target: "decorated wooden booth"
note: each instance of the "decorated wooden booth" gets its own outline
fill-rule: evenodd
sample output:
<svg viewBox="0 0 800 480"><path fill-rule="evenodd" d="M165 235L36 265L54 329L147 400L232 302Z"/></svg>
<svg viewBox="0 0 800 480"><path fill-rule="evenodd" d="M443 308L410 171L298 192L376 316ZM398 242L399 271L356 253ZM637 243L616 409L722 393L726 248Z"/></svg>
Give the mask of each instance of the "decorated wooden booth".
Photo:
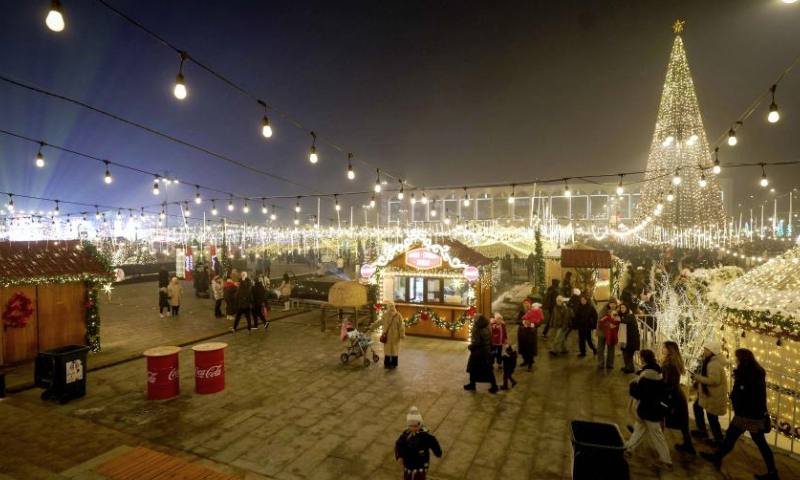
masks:
<svg viewBox="0 0 800 480"><path fill-rule="evenodd" d="M76 241L62 242L0 242L0 311L3 327L0 337L0 365L14 365L34 360L39 352L68 345L90 345L94 351L99 351L99 317L97 307L97 290L100 285L110 284L115 278L108 265L91 244L82 244Z"/></svg>
<svg viewBox="0 0 800 480"><path fill-rule="evenodd" d="M378 289L378 309L385 308L386 301L394 301L398 310L405 319L406 334L468 340L471 321L479 314L490 315L492 299L492 261L458 241L450 239L437 239L435 244L430 238L407 238L403 243L390 247L373 263L362 266L362 277L368 278Z"/></svg>
<svg viewBox="0 0 800 480"><path fill-rule="evenodd" d="M574 286L582 291L590 291L596 301L607 301L610 297L612 286L612 270L614 266L614 258L609 251L599 250L578 242L545 253L546 267L546 285L550 285L552 279L557 279L562 281L567 272L572 272Z"/></svg>

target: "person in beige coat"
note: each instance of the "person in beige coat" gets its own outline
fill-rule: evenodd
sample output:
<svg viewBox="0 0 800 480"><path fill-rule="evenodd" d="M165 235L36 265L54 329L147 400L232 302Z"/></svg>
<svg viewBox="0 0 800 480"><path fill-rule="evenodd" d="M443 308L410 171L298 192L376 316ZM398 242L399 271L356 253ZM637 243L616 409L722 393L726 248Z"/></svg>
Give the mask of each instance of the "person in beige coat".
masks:
<svg viewBox="0 0 800 480"><path fill-rule="evenodd" d="M723 441L723 436L718 417L727 414L727 380L725 370L726 361L722 353L722 348L719 342L713 341L705 344L704 349L704 358L700 374L692 374L692 379L698 391L698 397L693 406L693 411L697 428L690 433L694 436L705 439L709 438L704 419L707 416L713 439L710 443L721 445Z"/></svg>
<svg viewBox="0 0 800 480"><path fill-rule="evenodd" d="M173 316L177 316L179 313L179 309L183 292L183 288L178 278L173 276L167 289L167 293Z"/></svg>
<svg viewBox="0 0 800 480"><path fill-rule="evenodd" d="M401 314L397 311L394 302L387 302L387 308L379 320L374 323L372 327L373 329L379 326L383 328L383 332L386 336L386 342L384 345L384 368L396 368L398 365L398 359L400 348L400 341L405 339L405 334L404 321Z"/></svg>

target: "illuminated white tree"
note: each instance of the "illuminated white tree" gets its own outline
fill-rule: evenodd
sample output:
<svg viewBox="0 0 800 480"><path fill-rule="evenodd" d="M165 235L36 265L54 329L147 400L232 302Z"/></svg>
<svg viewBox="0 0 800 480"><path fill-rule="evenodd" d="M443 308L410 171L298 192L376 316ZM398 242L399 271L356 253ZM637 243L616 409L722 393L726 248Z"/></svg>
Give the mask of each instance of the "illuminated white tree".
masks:
<svg viewBox="0 0 800 480"><path fill-rule="evenodd" d="M654 224L666 227L690 228L698 226L720 226L724 224L725 217L720 190L716 176L712 170L714 158L710 153L706 134L681 36L676 35L670 58L647 166L647 172L637 212L637 219L641 221L650 216ZM675 27L676 34L682 32L682 23L678 22Z"/></svg>

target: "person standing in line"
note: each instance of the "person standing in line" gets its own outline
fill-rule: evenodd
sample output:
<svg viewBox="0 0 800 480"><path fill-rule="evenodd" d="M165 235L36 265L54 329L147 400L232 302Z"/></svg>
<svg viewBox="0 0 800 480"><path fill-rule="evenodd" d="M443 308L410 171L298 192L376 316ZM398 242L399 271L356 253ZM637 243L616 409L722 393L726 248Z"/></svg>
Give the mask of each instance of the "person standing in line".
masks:
<svg viewBox="0 0 800 480"><path fill-rule="evenodd" d="M622 370L625 373L635 373L634 357L635 353L640 349L640 335L638 326L638 322L634 314L630 311L625 303L619 304L619 314L620 322L626 326L626 332L624 345L622 345L622 340L620 340L624 363Z"/></svg>
<svg viewBox="0 0 800 480"><path fill-rule="evenodd" d="M604 333L605 335L605 330L600 327L600 323L599 320L595 333L597 338L598 356L598 366L603 369L605 365L605 360L604 355L606 347ZM601 320L607 316L610 311L614 311L618 302L615 297L611 297L606 304L601 309L598 315L598 319Z"/></svg>
<svg viewBox="0 0 800 480"><path fill-rule="evenodd" d="M284 273L282 282L279 288L281 297L281 299L284 303L284 307L283 311L285 312L290 310L290 299L292 291L292 283L288 274L289 273Z"/></svg>
<svg viewBox="0 0 800 480"><path fill-rule="evenodd" d="M671 399L670 409L666 416L665 423L666 428L679 430L682 434L683 442L674 446L676 450L692 455L696 455L689 429L689 417L688 402L680 382L681 378L686 372L678 344L672 341L665 341L662 347L662 360L661 367L668 393Z"/></svg>
<svg viewBox="0 0 800 480"><path fill-rule="evenodd" d="M556 299L559 294L559 286L560 280L556 279L553 279L550 287L548 287L543 300L543 304L547 321L544 330L542 334L542 338L547 338L552 322L552 318L556 303Z"/></svg>
<svg viewBox="0 0 800 480"><path fill-rule="evenodd" d="M405 329L403 317L396 309L394 301L389 301L386 305L387 307L380 319L373 323L372 328L382 327L385 335L384 352L384 368L392 369L397 368L400 348L400 342L405 339Z"/></svg>
<svg viewBox="0 0 800 480"><path fill-rule="evenodd" d="M229 328L230 333L234 333L238 327L239 322L243 314L246 318L248 332L252 331L251 320L251 280L244 274L242 274L242 282L238 287L235 294L235 302L237 307L237 311L233 326Z"/></svg>
<svg viewBox="0 0 800 480"><path fill-rule="evenodd" d="M633 429L633 433L626 445L625 456L631 457L634 451L644 440L645 436L649 437L659 457L654 463L657 468L668 470L672 470L672 462L667 443L662 431L661 424L667 410L666 400L667 396L666 388L661 371L661 367L657 364L655 354L650 350L642 350L640 354L644 366L637 374L637 378L632 381L629 387L629 391L633 401L632 406L637 417Z"/></svg>
<svg viewBox="0 0 800 480"><path fill-rule="evenodd" d="M727 384L725 370L726 363L722 353L722 348L719 342L713 341L707 343L704 347L704 357L700 374L692 374L692 379L698 390L698 396L693 406L693 412L697 429L690 432L693 436L704 439L713 446L720 446L724 439L719 421L719 417L727 414ZM707 416L713 439L709 440L703 413Z"/></svg>
<svg viewBox="0 0 800 480"><path fill-rule="evenodd" d="M490 325L492 340L492 346L496 364L501 370L503 367L503 363L502 359L504 346L507 342L507 329L506 324L502 316L499 312L495 312L494 316L490 321Z"/></svg>
<svg viewBox="0 0 800 480"><path fill-rule="evenodd" d="M223 298L226 305L226 314L227 320L232 321L237 312L236 297L238 286L233 280L232 278L228 278L225 282L223 290Z"/></svg>
<svg viewBox="0 0 800 480"><path fill-rule="evenodd" d="M736 349L735 354L737 366L733 373L734 383L730 396L731 401L734 412L734 417L728 429L723 443L719 451L715 454L700 452L703 458L713 462L719 470L725 456L732 451L739 437L748 432L752 440L757 446L768 469L767 474L756 474L755 478L759 480L779 480L774 456L765 437L765 433L769 433L771 429L771 420L767 408L766 383L765 379L766 373L756 360L751 350L743 349Z"/></svg>
<svg viewBox="0 0 800 480"><path fill-rule="evenodd" d="M516 386L517 383L513 376L517 363L518 355L511 345L507 345L501 359L502 359L503 377L503 385L499 388L503 390L508 390L508 383L510 380L512 388Z"/></svg>
<svg viewBox="0 0 800 480"><path fill-rule="evenodd" d="M614 367L616 345L619 343L619 327L620 321L616 310L609 308L606 314L598 323L598 331L601 332L597 337L603 339L599 345L598 360L598 368L610 370Z"/></svg>
<svg viewBox="0 0 800 480"><path fill-rule="evenodd" d="M573 317L573 311L566 305L562 296L556 297L556 305L552 317L552 325L556 330L556 336L549 354L554 355L563 354L569 353L566 347L566 335Z"/></svg>
<svg viewBox="0 0 800 480"><path fill-rule="evenodd" d="M172 316L178 316L183 292L183 287L177 277L173 277L170 284L167 288L167 292L172 311Z"/></svg>
<svg viewBox="0 0 800 480"><path fill-rule="evenodd" d="M270 279L271 273L271 258L267 255L265 253L264 261L264 265L265 275L268 281Z"/></svg>
<svg viewBox="0 0 800 480"><path fill-rule="evenodd" d="M215 301L214 314L216 318L220 318L224 316L221 309L222 304L224 297L224 285L221 277L216 277L212 283L212 287L213 297Z"/></svg>
<svg viewBox="0 0 800 480"><path fill-rule="evenodd" d="M476 321L472 334L471 343L468 347L470 354L466 370L469 375L469 383L463 386L464 390L472 391L476 390L476 383L491 383L489 393L495 394L499 390L497 384L493 368L492 369L493 360L491 334L489 330L489 321L481 314Z"/></svg>
<svg viewBox="0 0 800 480"><path fill-rule="evenodd" d="M171 311L168 296L167 289L170 283L170 278L166 267L162 266L159 270L158 275L159 301L159 314L162 319L164 316L164 310L166 310L167 317L171 315Z"/></svg>
<svg viewBox="0 0 800 480"><path fill-rule="evenodd" d="M579 337L578 341L580 353L578 357L585 357L587 344L594 354L597 355L597 350L592 339L592 333L596 328L598 319L598 315L597 311L586 296L581 296L579 302L575 316L575 323L578 329Z"/></svg>
<svg viewBox="0 0 800 480"><path fill-rule="evenodd" d="M523 304L525 311L521 318L521 324L518 328L518 350L523 359L522 367L526 367L526 371L531 371L535 357L538 353L538 341L537 328L543 320L543 314L539 303L532 304L527 298Z"/></svg>
<svg viewBox="0 0 800 480"><path fill-rule="evenodd" d="M404 467L404 480L425 480L430 464L430 451L437 457L442 458L442 452L439 442L423 425L421 415L416 407L411 407L407 417L407 428L400 436L395 444L395 454L396 462Z"/></svg>
<svg viewBox="0 0 800 480"><path fill-rule="evenodd" d="M257 330L259 326L259 318L263 321L265 330L269 327L269 323L264 312L266 307L266 290L260 278L257 278L251 289L251 307L254 323L254 330Z"/></svg>

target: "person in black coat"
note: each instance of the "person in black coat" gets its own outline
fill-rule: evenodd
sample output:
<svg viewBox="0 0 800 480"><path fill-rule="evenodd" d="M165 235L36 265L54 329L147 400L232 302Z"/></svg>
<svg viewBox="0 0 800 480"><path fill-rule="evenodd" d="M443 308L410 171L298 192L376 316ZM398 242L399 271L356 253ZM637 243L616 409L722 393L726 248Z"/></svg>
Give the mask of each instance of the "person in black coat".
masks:
<svg viewBox="0 0 800 480"><path fill-rule="evenodd" d="M634 400L635 410L637 418L633 428L633 432L626 446L628 457L642 443L645 437L649 437L659 457L654 464L659 468L672 470L672 462L666 440L664 436L661 423L664 419L668 408L668 399L667 388L662 375L662 370L656 361L655 353L650 350L642 350L640 354L642 360L645 365L637 374L637 378L629 384L629 394Z"/></svg>
<svg viewBox="0 0 800 480"><path fill-rule="evenodd" d="M594 354L597 355L597 350L592 339L592 332L597 327L598 315L597 311L586 296L581 296L575 314L574 321L579 333L579 348L580 352L579 357L585 357L587 344Z"/></svg>
<svg viewBox="0 0 800 480"><path fill-rule="evenodd" d="M707 460L712 461L719 469L725 456L732 451L739 437L748 431L753 442L757 445L769 471L765 474L756 474L755 478L761 480L779 480L774 457L764 434L769 432L771 419L767 410L766 373L756 360L751 350L743 349L737 349L735 353L737 368L733 372L734 384L730 394L730 398L734 413L734 417L726 432L724 441L718 452L714 454L701 451L701 456Z"/></svg>
<svg viewBox="0 0 800 480"><path fill-rule="evenodd" d="M517 384L516 380L513 378L513 374L516 368L518 357L518 355L511 345L508 345L502 357L503 379L503 384L500 388L503 390L508 390L508 383L510 380L512 388Z"/></svg>
<svg viewBox="0 0 800 480"><path fill-rule="evenodd" d="M169 286L170 280L169 274L166 268L162 266L159 270L158 275L159 299L159 315L163 318L165 308L169 317L171 309L170 307L166 288Z"/></svg>
<svg viewBox="0 0 800 480"><path fill-rule="evenodd" d="M404 480L425 480L430 464L430 453L433 452L435 456L441 458L443 453L438 440L422 424L422 417L417 408L413 406L407 415L407 429L400 435L395 444L395 457L398 464L402 464L404 468Z"/></svg>
<svg viewBox="0 0 800 480"><path fill-rule="evenodd" d="M542 338L546 338L550 328L554 309L556 304L556 300L560 293L559 286L561 280L553 279L551 285L546 292L543 300L543 304L546 320L546 325L542 334Z"/></svg>
<svg viewBox="0 0 800 480"><path fill-rule="evenodd" d="M472 333L472 340L469 346L470 354L467 366L467 371L470 376L470 380L468 384L464 385L464 390L476 390L476 383L491 383L490 393L495 393L499 390L496 381L495 375L492 367L493 359L491 335L489 329L489 321L481 314L476 321Z"/></svg>
<svg viewBox="0 0 800 480"><path fill-rule="evenodd" d="M625 345L621 347L623 358L625 364L621 371L628 373L635 373L634 359L634 355L640 348L640 334L638 326L638 322L635 316L630 310L625 303L620 303L619 310L620 322L626 325L626 334Z"/></svg>
<svg viewBox="0 0 800 480"><path fill-rule="evenodd" d="M264 311L267 304L266 290L261 279L259 277L253 285L251 291L251 307L254 323L254 328L257 329L259 325L259 319L263 321L265 330L269 327L269 323L266 318Z"/></svg>
<svg viewBox="0 0 800 480"><path fill-rule="evenodd" d="M231 333L235 332L238 326L240 320L243 315L246 317L248 332L252 331L253 329L251 325L251 294L252 284L249 278L245 277L242 281L235 293L235 300L237 307L237 312L235 318L233 327L229 329Z"/></svg>

